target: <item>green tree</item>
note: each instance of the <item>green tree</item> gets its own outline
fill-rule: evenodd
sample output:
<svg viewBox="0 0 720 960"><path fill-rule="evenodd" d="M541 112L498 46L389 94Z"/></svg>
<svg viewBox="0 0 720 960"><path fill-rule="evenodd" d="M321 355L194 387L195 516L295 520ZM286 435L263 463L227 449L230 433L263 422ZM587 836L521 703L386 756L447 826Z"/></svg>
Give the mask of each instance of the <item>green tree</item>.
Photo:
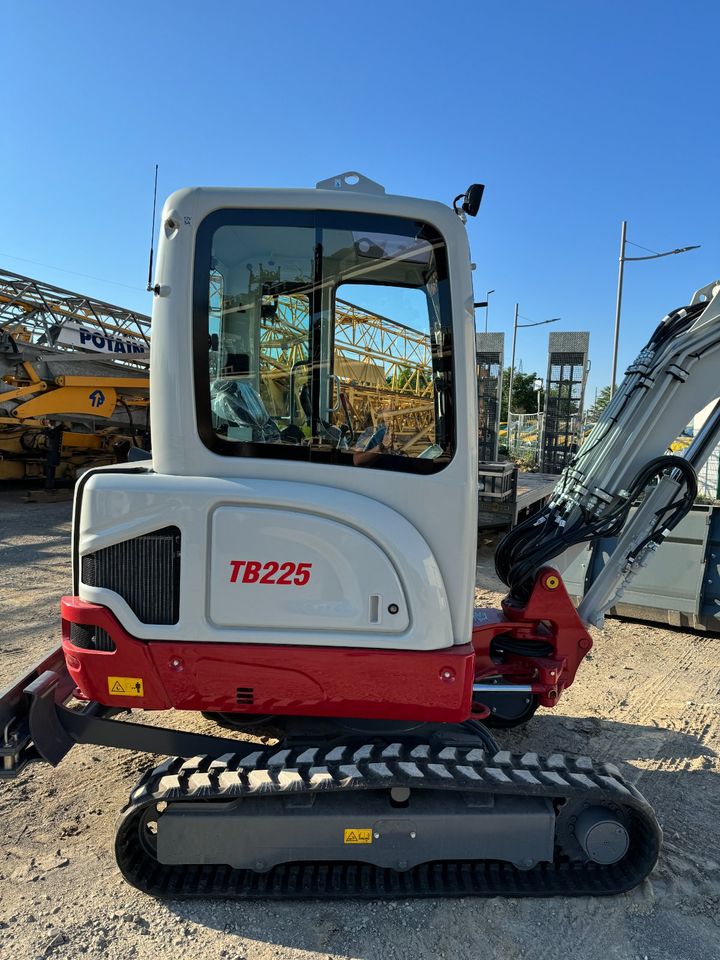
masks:
<svg viewBox="0 0 720 960"><path fill-rule="evenodd" d="M533 388L534 382L538 377L537 373L523 373L516 370L514 375L513 384L512 413L536 413L538 398ZM503 386L501 416L504 421L507 413L508 397L510 377L510 367L506 367L503 376ZM540 390L541 411L544 409L544 390Z"/></svg>
<svg viewBox="0 0 720 960"><path fill-rule="evenodd" d="M597 420L600 416L607 406L611 398L611 390L610 386L605 386L597 395L595 400L588 412L588 415L591 420Z"/></svg>

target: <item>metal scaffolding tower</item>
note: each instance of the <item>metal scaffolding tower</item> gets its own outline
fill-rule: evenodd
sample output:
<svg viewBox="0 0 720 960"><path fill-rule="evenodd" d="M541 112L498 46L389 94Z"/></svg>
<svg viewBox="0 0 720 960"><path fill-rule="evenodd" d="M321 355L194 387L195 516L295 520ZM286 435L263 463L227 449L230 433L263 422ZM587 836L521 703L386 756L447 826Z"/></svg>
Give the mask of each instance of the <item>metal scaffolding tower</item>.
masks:
<svg viewBox="0 0 720 960"><path fill-rule="evenodd" d="M502 389L504 343L504 333L476 333L476 357L477 379L479 462L497 461L498 456L498 444Z"/></svg>
<svg viewBox="0 0 720 960"><path fill-rule="evenodd" d="M541 449L541 472L559 474L577 450L580 440L584 395L588 369L589 332L554 332L549 334L548 361L545 395L545 413Z"/></svg>

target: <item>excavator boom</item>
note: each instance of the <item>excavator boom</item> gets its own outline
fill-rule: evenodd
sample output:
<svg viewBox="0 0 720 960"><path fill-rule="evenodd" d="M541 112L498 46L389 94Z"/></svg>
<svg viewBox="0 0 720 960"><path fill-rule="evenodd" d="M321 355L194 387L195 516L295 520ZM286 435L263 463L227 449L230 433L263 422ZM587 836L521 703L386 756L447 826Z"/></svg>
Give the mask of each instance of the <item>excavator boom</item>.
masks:
<svg viewBox="0 0 720 960"><path fill-rule="evenodd" d="M695 414L717 399L717 364L720 353L720 281L715 281L696 291L687 307L676 309L664 317L635 361L629 366L624 380L574 458L564 470L547 507L541 513L515 528L501 543L496 556L496 570L517 602L522 602L531 589L538 568L552 561L562 570L587 543L598 537L617 537L616 544L604 566L586 592L578 611L583 623L601 626L605 612L614 604L636 572L650 561L654 551L692 506L697 492L696 473L720 440L720 402L716 403L706 422L682 456L670 456L666 452Z"/></svg>

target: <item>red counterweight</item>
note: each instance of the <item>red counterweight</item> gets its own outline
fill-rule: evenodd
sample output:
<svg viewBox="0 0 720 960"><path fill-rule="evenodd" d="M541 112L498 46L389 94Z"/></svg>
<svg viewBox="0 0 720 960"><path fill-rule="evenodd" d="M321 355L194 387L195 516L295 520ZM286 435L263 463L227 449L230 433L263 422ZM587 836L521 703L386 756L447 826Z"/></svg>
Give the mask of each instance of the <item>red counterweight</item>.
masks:
<svg viewBox="0 0 720 960"><path fill-rule="evenodd" d="M475 655L471 642L441 650L411 651L302 645L276 645L241 643L180 642L171 640L141 640L129 634L109 609L71 596L62 599L63 643L67 666L83 698L111 706L150 709L173 708L198 711L326 717L340 717L458 723L470 717ZM115 650L105 651L76 646L71 640L71 623L99 627L111 638Z"/></svg>

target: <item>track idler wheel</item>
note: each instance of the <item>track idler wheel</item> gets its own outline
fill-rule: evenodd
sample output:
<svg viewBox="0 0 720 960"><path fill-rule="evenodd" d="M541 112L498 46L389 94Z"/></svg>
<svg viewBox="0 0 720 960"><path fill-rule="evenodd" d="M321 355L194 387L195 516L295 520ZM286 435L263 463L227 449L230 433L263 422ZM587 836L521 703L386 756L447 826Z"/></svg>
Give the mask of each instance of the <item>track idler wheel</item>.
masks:
<svg viewBox="0 0 720 960"><path fill-rule="evenodd" d="M617 862L625 856L629 846L629 835L625 826L617 815L607 808L600 806L586 808L578 817L574 829L575 837L588 858L594 862L603 865L609 865Z"/></svg>

